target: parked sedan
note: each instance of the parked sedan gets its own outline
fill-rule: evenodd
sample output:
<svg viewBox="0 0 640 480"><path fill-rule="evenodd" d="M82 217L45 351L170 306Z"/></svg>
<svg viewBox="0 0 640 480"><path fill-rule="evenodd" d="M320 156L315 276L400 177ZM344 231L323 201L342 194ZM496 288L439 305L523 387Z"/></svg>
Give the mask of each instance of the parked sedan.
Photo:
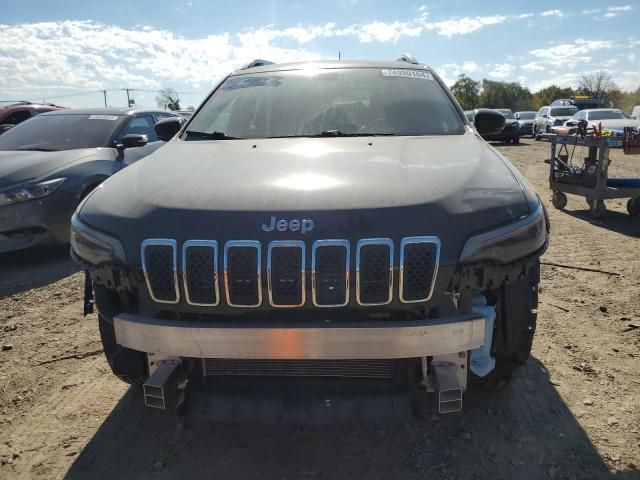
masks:
<svg viewBox="0 0 640 480"><path fill-rule="evenodd" d="M85 109L81 110L63 110L39 115L12 128L0 137L0 253L17 250L44 243L68 243L71 216L81 199L115 172L153 152L162 145L154 130L154 124L160 119L175 115L165 112L124 109Z"/></svg>
<svg viewBox="0 0 640 480"><path fill-rule="evenodd" d="M39 114L62 109L63 108L52 104L35 104L24 101L17 102L0 102L0 135L16 125Z"/></svg>
<svg viewBox="0 0 640 480"><path fill-rule="evenodd" d="M533 126L536 113L535 111L520 111L515 113L514 117L518 120L518 124L520 128L522 135L526 134L533 135Z"/></svg>
<svg viewBox="0 0 640 480"><path fill-rule="evenodd" d="M505 124L503 130L499 133L488 135L483 135L483 138L488 141L500 141L508 143L518 144L521 135L521 131L518 122L513 113L510 109L494 109L505 117Z"/></svg>
<svg viewBox="0 0 640 480"><path fill-rule="evenodd" d="M618 130L623 131L625 127L640 127L640 119L634 119L619 109L586 109L578 112L565 122L565 126L574 127L580 120L586 120L589 127L597 127L601 125L603 129Z"/></svg>

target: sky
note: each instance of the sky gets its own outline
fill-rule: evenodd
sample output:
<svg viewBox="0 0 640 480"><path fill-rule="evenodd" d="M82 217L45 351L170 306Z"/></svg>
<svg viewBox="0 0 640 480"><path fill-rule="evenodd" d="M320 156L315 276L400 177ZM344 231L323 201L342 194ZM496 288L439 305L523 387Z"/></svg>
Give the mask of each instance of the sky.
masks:
<svg viewBox="0 0 640 480"><path fill-rule="evenodd" d="M562 2L540 0L533 2L486 0L448 1L354 0L295 1L165 0L114 0L97 2L93 0L0 0L0 100L47 101L70 107L105 106L102 90L106 90L108 106L127 106L126 88L137 89L129 93L139 106L154 107L157 89L170 87L179 92L182 107L197 106L223 77L255 57L279 62L338 58L339 52L343 59L393 59L408 52L435 70L450 86L462 72L477 80L487 79L518 82L534 91L552 84L574 87L581 74L606 68L620 88L633 91L640 86L640 4L637 0Z"/></svg>

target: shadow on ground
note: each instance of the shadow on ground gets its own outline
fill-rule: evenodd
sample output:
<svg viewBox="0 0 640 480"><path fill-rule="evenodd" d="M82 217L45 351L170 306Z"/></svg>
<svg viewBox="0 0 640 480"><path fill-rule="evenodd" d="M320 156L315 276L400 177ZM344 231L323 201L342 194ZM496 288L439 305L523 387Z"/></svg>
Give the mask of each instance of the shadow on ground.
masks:
<svg viewBox="0 0 640 480"><path fill-rule="evenodd" d="M348 479L436 478L441 479L540 479L545 478L590 479L639 479L640 473L636 465L628 465L621 473L611 474L583 430L551 384L546 371L539 361L532 359L510 386L500 392L486 392L477 387L466 394L464 412L433 418L423 422L377 425L346 424L322 426L300 426L215 423L204 421L195 422L187 412L183 428L160 413L144 409L139 389L132 388L123 397L66 474L67 479L135 478L180 479L295 479L299 478Z"/></svg>
<svg viewBox="0 0 640 480"><path fill-rule="evenodd" d="M640 218L631 216L625 213L617 211L608 210L604 218L596 219L591 216L589 210L564 210L565 213L574 217L588 222L595 226L622 234L634 238L640 238Z"/></svg>
<svg viewBox="0 0 640 480"><path fill-rule="evenodd" d="M0 299L28 290L44 286L71 275L79 270L70 258L68 245L64 246L35 248L21 251L0 254Z"/></svg>

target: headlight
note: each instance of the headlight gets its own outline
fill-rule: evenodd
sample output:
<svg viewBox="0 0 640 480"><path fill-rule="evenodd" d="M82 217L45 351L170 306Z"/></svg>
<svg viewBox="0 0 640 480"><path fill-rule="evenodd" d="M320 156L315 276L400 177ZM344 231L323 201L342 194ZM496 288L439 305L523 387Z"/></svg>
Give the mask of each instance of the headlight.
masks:
<svg viewBox="0 0 640 480"><path fill-rule="evenodd" d="M118 240L110 236L106 235L91 228L83 222L74 214L71 221L71 230L70 241L73 252L79 257L89 263L96 265L107 262L110 263L127 263L122 245Z"/></svg>
<svg viewBox="0 0 640 480"><path fill-rule="evenodd" d="M465 244L460 257L460 263L469 263L481 261L494 261L500 263L509 263L531 254L543 247L547 238L545 215L542 205L538 203L538 208L531 214L506 226L471 237Z"/></svg>
<svg viewBox="0 0 640 480"><path fill-rule="evenodd" d="M0 206L1 206L44 197L52 193L59 188L61 184L65 181L65 178L58 178L33 184L25 184L7 191L0 193Z"/></svg>

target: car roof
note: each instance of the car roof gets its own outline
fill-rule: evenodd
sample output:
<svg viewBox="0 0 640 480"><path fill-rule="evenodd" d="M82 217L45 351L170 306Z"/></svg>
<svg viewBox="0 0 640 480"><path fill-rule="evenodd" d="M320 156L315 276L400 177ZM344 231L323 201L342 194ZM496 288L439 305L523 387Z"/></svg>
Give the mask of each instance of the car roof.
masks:
<svg viewBox="0 0 640 480"><path fill-rule="evenodd" d="M588 113L590 112L609 111L616 111L620 112L622 110L615 108L599 108L595 109L585 109L581 111L586 112Z"/></svg>
<svg viewBox="0 0 640 480"><path fill-rule="evenodd" d="M109 115L126 116L147 113L162 113L172 115L176 115L172 112L158 109L129 108L124 107L122 108L88 108L68 109L60 111L48 112L41 115L61 115L59 114L67 115L71 114L86 115Z"/></svg>
<svg viewBox="0 0 640 480"><path fill-rule="evenodd" d="M64 109L64 107L58 106L53 104L43 103L34 103L23 101L16 101L18 102L3 104L0 103L0 112L5 112L25 108L41 108L60 109Z"/></svg>
<svg viewBox="0 0 640 480"><path fill-rule="evenodd" d="M293 70L299 70L315 68L322 69L378 68L393 69L407 69L432 70L423 64L416 64L403 61L382 61L360 60L325 60L323 61L316 61L296 62L277 64L268 64L234 71L230 76L243 75L249 73L258 73Z"/></svg>

